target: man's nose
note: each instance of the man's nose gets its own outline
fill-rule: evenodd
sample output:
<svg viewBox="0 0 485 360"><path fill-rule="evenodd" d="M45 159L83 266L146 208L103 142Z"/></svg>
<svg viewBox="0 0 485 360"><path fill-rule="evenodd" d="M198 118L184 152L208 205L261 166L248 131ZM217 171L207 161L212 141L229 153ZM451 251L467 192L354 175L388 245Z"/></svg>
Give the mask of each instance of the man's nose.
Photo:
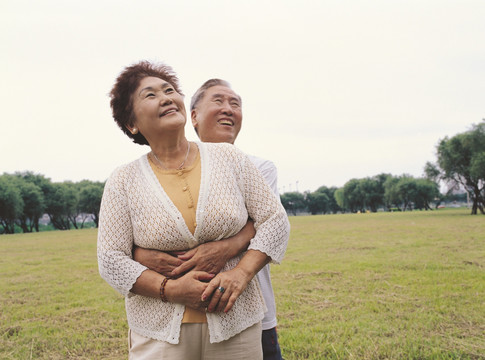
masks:
<svg viewBox="0 0 485 360"><path fill-rule="evenodd" d="M229 103L230 102L224 102L222 105L222 112L228 115L232 115L233 114L233 110Z"/></svg>

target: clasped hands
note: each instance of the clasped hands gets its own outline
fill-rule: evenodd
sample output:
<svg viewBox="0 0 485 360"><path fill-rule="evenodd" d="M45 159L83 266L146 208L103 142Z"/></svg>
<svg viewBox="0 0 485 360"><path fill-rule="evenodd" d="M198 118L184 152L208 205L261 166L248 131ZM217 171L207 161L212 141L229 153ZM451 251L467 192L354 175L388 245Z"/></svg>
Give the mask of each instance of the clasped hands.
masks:
<svg viewBox="0 0 485 360"><path fill-rule="evenodd" d="M226 263L233 255L225 242L208 242L186 252L174 252L168 253L160 251L135 247L133 253L134 259L149 268L171 279L167 284L167 295L169 302L180 303L192 308L209 312L228 312L234 304L237 298L244 290L251 279L252 275L237 267L225 272L220 272Z"/></svg>

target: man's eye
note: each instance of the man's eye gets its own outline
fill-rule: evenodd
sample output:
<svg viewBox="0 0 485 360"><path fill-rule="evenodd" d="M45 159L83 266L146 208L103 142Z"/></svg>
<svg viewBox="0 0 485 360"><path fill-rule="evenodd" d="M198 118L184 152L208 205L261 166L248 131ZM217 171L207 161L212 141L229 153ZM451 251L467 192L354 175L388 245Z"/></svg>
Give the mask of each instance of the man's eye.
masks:
<svg viewBox="0 0 485 360"><path fill-rule="evenodd" d="M231 106L235 107L239 107L240 106L238 102L233 102L232 101Z"/></svg>
<svg viewBox="0 0 485 360"><path fill-rule="evenodd" d="M222 100L220 99L216 99L213 101L219 104L223 103L222 102Z"/></svg>
<svg viewBox="0 0 485 360"><path fill-rule="evenodd" d="M167 88L165 91L165 93L173 93L175 90L172 88Z"/></svg>

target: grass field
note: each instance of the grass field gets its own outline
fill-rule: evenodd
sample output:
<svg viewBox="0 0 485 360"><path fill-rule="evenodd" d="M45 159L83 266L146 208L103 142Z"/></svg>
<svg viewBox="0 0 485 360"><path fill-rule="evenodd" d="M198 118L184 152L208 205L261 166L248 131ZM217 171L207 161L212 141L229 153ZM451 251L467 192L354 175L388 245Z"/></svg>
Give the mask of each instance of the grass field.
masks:
<svg viewBox="0 0 485 360"><path fill-rule="evenodd" d="M426 212L390 213L291 217L292 235L283 265L272 267L273 283L277 299L280 342L286 359L485 359L485 216L468 216L468 210L454 209ZM127 359L127 331L123 299L98 276L96 258L96 229L0 236L0 359Z"/></svg>

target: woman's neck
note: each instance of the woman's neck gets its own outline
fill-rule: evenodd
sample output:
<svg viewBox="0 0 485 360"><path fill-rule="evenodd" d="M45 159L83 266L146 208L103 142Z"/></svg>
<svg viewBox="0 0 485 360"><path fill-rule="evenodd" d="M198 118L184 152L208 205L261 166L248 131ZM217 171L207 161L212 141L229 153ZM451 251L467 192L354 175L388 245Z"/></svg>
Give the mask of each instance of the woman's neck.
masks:
<svg viewBox="0 0 485 360"><path fill-rule="evenodd" d="M155 163L164 169L177 169L187 165L187 161L189 157L191 148L190 143L184 136L183 138L170 141L161 141L154 144L149 144L152 150L151 154Z"/></svg>

